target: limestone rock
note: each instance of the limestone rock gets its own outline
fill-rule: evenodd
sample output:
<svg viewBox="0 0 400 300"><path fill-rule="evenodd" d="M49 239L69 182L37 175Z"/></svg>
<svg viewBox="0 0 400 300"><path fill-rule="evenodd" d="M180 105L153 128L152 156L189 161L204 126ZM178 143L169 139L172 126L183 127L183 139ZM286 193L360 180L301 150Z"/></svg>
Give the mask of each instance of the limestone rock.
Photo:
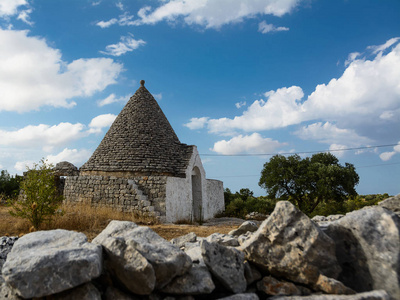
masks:
<svg viewBox="0 0 400 300"><path fill-rule="evenodd" d="M161 291L170 294L182 295L183 294L189 295L210 294L215 288L211 275L206 266L193 265L190 271L185 274L181 276L177 277L165 287Z"/></svg>
<svg viewBox="0 0 400 300"><path fill-rule="evenodd" d="M27 298L40 297L53 294L76 287L97 277L101 274L102 266L102 250L100 246L88 243L85 234L59 229L58 230L42 231L31 233L20 238L14 245L3 267L2 273L5 280L20 296Z"/></svg>
<svg viewBox="0 0 400 300"><path fill-rule="evenodd" d="M191 267L192 262L189 256L177 247L173 245L158 235L148 227L137 227L137 224L132 225L126 224L130 222L112 221L106 229L97 237L93 241L93 243L101 244L107 249L107 253L112 252L118 265L118 268L122 274L133 262L140 263L132 270L135 274L128 273L124 281L124 285L128 284L129 278L134 278L135 283L132 282L131 291L138 294L149 294L154 287L154 275L155 277L155 288L162 288L171 281L174 277L182 275L188 271ZM142 282L139 282L135 276L140 276ZM131 260L129 264L126 264L126 260ZM106 265L113 268L112 263ZM139 293L136 289L142 289ZM133 287L137 291L132 291Z"/></svg>
<svg viewBox="0 0 400 300"><path fill-rule="evenodd" d="M105 263L106 269L120 281L127 289L136 294L143 295L149 295L153 290L156 283L156 277L153 267L141 253L135 248L136 244L132 242L132 231L138 227L135 223L124 221L111 221L109 224L92 242L103 246L106 254L105 259Z"/></svg>
<svg viewBox="0 0 400 300"><path fill-rule="evenodd" d="M320 275L317 281L313 286L314 290L322 291L328 294L333 294L340 295L344 294L348 295L351 294L355 294L356 292L350 288L346 286L341 282L335 279L327 277L324 275L320 274Z"/></svg>
<svg viewBox="0 0 400 300"><path fill-rule="evenodd" d="M51 296L51 300L68 300L72 299L93 300L102 300L101 295L100 293L92 283L87 283L83 285L70 290L65 291L61 293Z"/></svg>
<svg viewBox="0 0 400 300"><path fill-rule="evenodd" d="M129 295L115 288L110 286L111 287L108 287L104 295L105 300L134 300L138 299L131 295Z"/></svg>
<svg viewBox="0 0 400 300"><path fill-rule="evenodd" d="M171 239L171 243L175 245L180 248L186 247L185 246L186 243L191 243L196 242L197 238L197 235L193 232L191 232L183 236L181 236L177 238Z"/></svg>
<svg viewBox="0 0 400 300"><path fill-rule="evenodd" d="M247 261L245 261L244 264L244 272L247 284L248 285L252 284L252 283L261 279L262 277L261 273L252 265Z"/></svg>
<svg viewBox="0 0 400 300"><path fill-rule="evenodd" d="M336 252L339 262L342 267L342 271L338 279L345 284L358 292L368 291L375 289L384 289L395 299L400 299L400 263L399 259L400 247L400 219L391 211L378 206L366 209L363 209L349 213L341 219L329 225L326 232L336 242Z"/></svg>
<svg viewBox="0 0 400 300"><path fill-rule="evenodd" d="M275 278L271 276L265 276L261 281L257 282L257 286L258 290L264 292L265 294L273 296L278 295L301 295L301 291L296 287L296 285L290 282L282 281L278 280Z"/></svg>
<svg viewBox="0 0 400 300"><path fill-rule="evenodd" d="M237 238L233 237L234 236L218 233L214 233L212 234L206 238L207 241L211 243L216 243L220 244L224 246L229 246L234 247L239 246L239 244Z"/></svg>
<svg viewBox="0 0 400 300"><path fill-rule="evenodd" d="M241 293L245 291L247 286L246 280L244 274L244 254L235 248L226 247L217 243L210 243L204 239L201 244L202 255L205 263L212 274L229 290L235 293Z"/></svg>
<svg viewBox="0 0 400 300"><path fill-rule="evenodd" d="M234 236L239 236L248 232L253 232L257 230L258 228L257 224L255 222L251 221L247 221L243 223L238 228L229 232L228 234Z"/></svg>
<svg viewBox="0 0 400 300"><path fill-rule="evenodd" d="M219 298L219 300L259 300L259 297L254 293L240 293L242 294L237 294L222 298Z"/></svg>
<svg viewBox="0 0 400 300"><path fill-rule="evenodd" d="M268 218L269 216L270 215L266 215L258 212L252 212L248 214L245 217L246 220L255 220L262 221Z"/></svg>
<svg viewBox="0 0 400 300"><path fill-rule="evenodd" d="M325 294L320 295L298 296L288 296L274 297L273 300L390 300L390 298L388 294L383 290L376 290L368 292L360 293L352 295L323 295Z"/></svg>
<svg viewBox="0 0 400 300"><path fill-rule="evenodd" d="M6 260L8 254L11 250L14 244L18 239L18 237L17 236L11 237L6 237L6 236L0 238L0 275L1 273L2 267L4 263Z"/></svg>
<svg viewBox="0 0 400 300"><path fill-rule="evenodd" d="M275 209L268 219L261 224L259 229L255 232L241 245L240 249L244 251L246 255L246 259L263 269L268 271L272 276L283 277L291 281L308 285L311 285L317 281L321 273L329 277L336 278L340 271L335 254L335 245L332 239L325 234L304 214L288 201L282 201L277 203Z"/></svg>
<svg viewBox="0 0 400 300"><path fill-rule="evenodd" d="M185 248L185 252L191 259L194 265L206 266L203 258L201 249L200 244L199 242L196 246L191 246L189 249Z"/></svg>
<svg viewBox="0 0 400 300"><path fill-rule="evenodd" d="M400 217L400 194L397 195L386 199L378 203L379 206L383 207L392 211Z"/></svg>
<svg viewBox="0 0 400 300"><path fill-rule="evenodd" d="M15 291L10 288L5 282L1 275L0 276L0 299L15 300L16 300L23 299L17 295Z"/></svg>

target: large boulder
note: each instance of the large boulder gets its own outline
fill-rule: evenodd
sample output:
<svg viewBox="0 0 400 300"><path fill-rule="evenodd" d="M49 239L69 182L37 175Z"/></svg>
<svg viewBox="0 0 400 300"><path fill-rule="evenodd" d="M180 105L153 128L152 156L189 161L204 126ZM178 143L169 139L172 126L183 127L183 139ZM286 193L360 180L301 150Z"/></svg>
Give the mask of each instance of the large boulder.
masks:
<svg viewBox="0 0 400 300"><path fill-rule="evenodd" d="M139 227L135 224L131 222L121 221L112 221L92 242L103 246L107 254L106 265L128 289L135 293L143 295L150 294L154 288L160 289L167 285L174 277L182 275L191 269L192 262L190 257L177 247L164 239L158 235L148 227Z"/></svg>
<svg viewBox="0 0 400 300"><path fill-rule="evenodd" d="M100 246L88 243L85 234L59 229L58 230L42 231L31 233L20 238L14 245L11 251L8 255L2 271L3 276L6 282L15 290L17 294L25 298L41 297L61 292L76 287L97 277L101 274L102 266L102 250Z"/></svg>
<svg viewBox="0 0 400 300"><path fill-rule="evenodd" d="M244 254L235 248L227 247L217 243L210 243L204 239L201 243L201 249L203 258L206 265L211 272L225 288L234 293L241 293L246 290L247 284L244 272Z"/></svg>
<svg viewBox="0 0 400 300"><path fill-rule="evenodd" d="M332 239L325 234L304 214L288 201L282 201L277 203L274 211L247 240L245 240L239 249L245 252L247 260L255 264L262 269L266 270L273 276L280 278L285 278L291 281L312 286L319 280L320 273L336 279L340 271L336 258L335 251L335 245Z"/></svg>
<svg viewBox="0 0 400 300"><path fill-rule="evenodd" d="M206 266L194 265L193 266L190 271L185 274L181 276L177 277L165 287L161 291L169 294L182 295L189 295L210 294L215 288L211 275Z"/></svg>
<svg viewBox="0 0 400 300"><path fill-rule="evenodd" d="M214 233L212 234L206 238L207 241L211 243L217 243L225 246L229 246L234 247L239 246L239 242L238 242L237 238L234 237L230 235L218 233Z"/></svg>
<svg viewBox="0 0 400 300"><path fill-rule="evenodd" d="M53 300L68 300L72 299L93 300L101 300L101 294L97 289L92 283L87 283L85 284L80 286L76 288L59 293L60 294L52 295L51 298Z"/></svg>
<svg viewBox="0 0 400 300"><path fill-rule="evenodd" d="M390 298L388 294L383 290L374 290L376 291L367 292L351 295L323 295L325 294L320 295L298 296L286 296L274 297L273 300L390 300Z"/></svg>
<svg viewBox="0 0 400 300"><path fill-rule="evenodd" d="M384 289L395 299L400 299L400 221L399 217L389 210L378 206L366 209L363 209L349 213L344 217L332 223L327 227L326 232L336 243L336 253L339 263L342 267L342 271L339 276L339 280L348 286L359 292L368 291L376 289Z"/></svg>
<svg viewBox="0 0 400 300"><path fill-rule="evenodd" d="M400 217L400 194L397 195L386 199L378 203L379 206L383 207L392 211Z"/></svg>

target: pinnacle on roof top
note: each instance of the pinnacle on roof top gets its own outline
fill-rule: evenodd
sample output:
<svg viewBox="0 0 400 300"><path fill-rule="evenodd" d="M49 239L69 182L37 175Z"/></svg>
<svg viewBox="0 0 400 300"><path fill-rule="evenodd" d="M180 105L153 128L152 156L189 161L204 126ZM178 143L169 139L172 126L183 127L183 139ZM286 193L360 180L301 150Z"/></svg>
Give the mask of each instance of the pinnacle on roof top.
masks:
<svg viewBox="0 0 400 300"><path fill-rule="evenodd" d="M141 87L144 87L145 82L146 81L142 79L141 81L140 79L140 83Z"/></svg>

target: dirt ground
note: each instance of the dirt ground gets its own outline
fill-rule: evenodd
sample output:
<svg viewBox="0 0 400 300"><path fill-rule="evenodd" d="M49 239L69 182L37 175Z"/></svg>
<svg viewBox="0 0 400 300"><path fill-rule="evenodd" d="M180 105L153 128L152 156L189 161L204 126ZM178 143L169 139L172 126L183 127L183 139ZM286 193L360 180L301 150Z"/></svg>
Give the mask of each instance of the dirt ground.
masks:
<svg viewBox="0 0 400 300"><path fill-rule="evenodd" d="M166 239L169 240L186 234L192 232L196 233L197 236L204 237L216 232L225 234L232 230L237 228L244 220L233 218L220 218L218 219L213 219L201 225L188 225L184 224L180 225L174 224L155 224L157 225L140 224L151 228L161 236ZM30 232L31 228L30 224L24 219L13 217L9 214L9 208L4 206L0 206L0 236L21 236ZM91 241L94 238L106 227L110 220L109 219L97 223L99 224L83 230L77 230L73 228L66 228L58 227L54 225L47 226L43 229L52 229L59 228L83 232Z"/></svg>

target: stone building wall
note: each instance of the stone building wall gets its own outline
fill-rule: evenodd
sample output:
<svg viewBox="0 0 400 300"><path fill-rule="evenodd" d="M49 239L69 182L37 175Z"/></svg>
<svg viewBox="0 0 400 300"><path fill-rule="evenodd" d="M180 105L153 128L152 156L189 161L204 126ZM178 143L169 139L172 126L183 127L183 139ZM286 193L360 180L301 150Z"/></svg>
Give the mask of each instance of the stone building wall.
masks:
<svg viewBox="0 0 400 300"><path fill-rule="evenodd" d="M69 176L65 179L64 196L66 203L89 203L94 206L100 206L112 207L125 212L133 212L139 215L161 217L165 216L165 194L166 176L138 176L134 178L120 178L113 176L98 176L94 175L86 176Z"/></svg>

